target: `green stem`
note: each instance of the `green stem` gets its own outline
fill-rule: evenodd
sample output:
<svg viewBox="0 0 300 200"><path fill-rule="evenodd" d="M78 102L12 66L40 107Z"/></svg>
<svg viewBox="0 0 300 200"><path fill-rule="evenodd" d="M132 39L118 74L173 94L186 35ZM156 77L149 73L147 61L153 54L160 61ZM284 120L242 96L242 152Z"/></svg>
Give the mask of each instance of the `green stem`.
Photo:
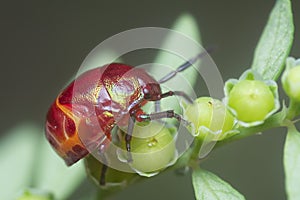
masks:
<svg viewBox="0 0 300 200"><path fill-rule="evenodd" d="M178 169L183 168L188 166L193 168L194 166L198 165L200 161L198 157L198 154L200 150L202 143L202 141L195 139L193 143L189 149L179 158L178 159L175 165L165 170L167 170Z"/></svg>
<svg viewBox="0 0 300 200"><path fill-rule="evenodd" d="M194 169L199 167L199 161L200 163L199 154L200 150L203 143L204 142L196 139L195 138L194 143L191 149L191 154L189 162L187 164Z"/></svg>
<svg viewBox="0 0 300 200"><path fill-rule="evenodd" d="M227 139L221 141L217 143L216 147L222 146L227 143L239 140L264 131L269 129L278 127L285 126L285 114L282 112L286 112L284 110L272 116L268 119L262 124L257 126L251 127L241 127L237 129L239 132L239 134L237 134Z"/></svg>
<svg viewBox="0 0 300 200"><path fill-rule="evenodd" d="M300 114L300 103L298 102L293 101L295 100L290 99L290 102L287 115L287 119L293 120L292 119L295 117Z"/></svg>

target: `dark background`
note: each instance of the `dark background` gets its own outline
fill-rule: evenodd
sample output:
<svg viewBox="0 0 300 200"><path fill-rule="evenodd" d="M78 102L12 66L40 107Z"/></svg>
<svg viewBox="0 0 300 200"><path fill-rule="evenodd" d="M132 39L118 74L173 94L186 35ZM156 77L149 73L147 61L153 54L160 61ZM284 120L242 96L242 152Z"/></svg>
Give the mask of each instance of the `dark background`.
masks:
<svg viewBox="0 0 300 200"><path fill-rule="evenodd" d="M122 31L133 28L150 26L170 28L177 17L184 12L192 13L200 27L204 46L212 44L217 45L218 49L212 56L225 80L232 77L237 78L251 63L254 49L275 1L271 0L235 1L231 0L225 1L129 1L39 1L2 1L0 8L1 67L0 80L1 94L0 113L0 134L4 133L11 128L20 123L27 121L32 121L43 126L45 115L50 104L64 84L76 73L79 66L88 53L98 44L107 38ZM282 162L282 151L284 140L283 128L276 134L271 130L260 136L256 136L221 148L215 151L205 163L204 167L214 172L229 182L249 199L285 199L284 188L284 178ZM161 199L165 196L174 199L194 199L191 182L188 177L176 177L170 173L155 178L118 194L114 199L155 199ZM300 27L300 1L293 1L295 32L295 39L291 54L296 57L300 57L299 36L298 27ZM136 58L140 63L145 59L154 59L155 53Z"/></svg>

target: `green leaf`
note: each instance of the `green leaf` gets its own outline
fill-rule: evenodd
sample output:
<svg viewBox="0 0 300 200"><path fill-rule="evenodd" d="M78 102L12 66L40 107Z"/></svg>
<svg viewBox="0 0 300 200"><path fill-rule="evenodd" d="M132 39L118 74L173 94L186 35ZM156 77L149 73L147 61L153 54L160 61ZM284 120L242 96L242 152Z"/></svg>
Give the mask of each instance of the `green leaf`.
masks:
<svg viewBox="0 0 300 200"><path fill-rule="evenodd" d="M267 24L264 29L263 33L256 48L254 58L252 65L252 68L258 72L265 80L270 80L268 79L276 80L280 74L283 68L286 59L290 51L293 40L294 29L292 12L290 0L277 0L275 5L269 17Z"/></svg>
<svg viewBox="0 0 300 200"><path fill-rule="evenodd" d="M244 197L229 184L224 181L212 173L202 169L198 168L199 169L194 170L192 175L192 179L196 198L198 200L214 200L219 199L234 200L238 200L245 199Z"/></svg>
<svg viewBox="0 0 300 200"><path fill-rule="evenodd" d="M33 187L40 191L50 192L53 193L56 199L65 199L68 195L74 191L76 187L80 184L85 177L85 172L82 163L79 163L69 169L51 148L46 139L42 130L42 128L38 127L31 123L24 123L7 132L4 138L1 138L0 143L0 185L6 188L0 192L0 199L12 199L17 197L20 192L29 187Z"/></svg>
<svg viewBox="0 0 300 200"><path fill-rule="evenodd" d="M180 16L175 22L172 28L173 32L170 32L164 41L161 46L161 50L157 56L154 62L164 66L157 66L150 69L149 72L158 80L167 74L171 71L174 70L189 59L195 56L203 50L199 46L195 45L196 43L201 44L201 39L198 25L194 17L189 14L185 13ZM193 86L195 86L197 78L197 72L191 67L170 80L162 84L163 91L172 90L185 91L188 95L192 95L194 91ZM175 109L177 113L179 109L179 104L174 102L174 99L170 98L166 98L162 103L162 107L165 109ZM184 57L184 55L188 55L188 57ZM176 88L173 88L175 84ZM168 50L170 51L163 51Z"/></svg>
<svg viewBox="0 0 300 200"><path fill-rule="evenodd" d="M45 137L42 137L42 142L41 140L38 146L38 161L35 172L34 186L39 189L46 190L54 194L55 199L66 199L80 184L86 176L83 164L81 161L75 164L70 167L67 167L61 158L57 155L48 142ZM44 136L44 132L40 132L40 135Z"/></svg>
<svg viewBox="0 0 300 200"><path fill-rule="evenodd" d="M285 178L285 182L287 195L289 200L293 200L300 199L300 189L299 191L300 180L300 134L294 126L290 126L288 129L288 133L286 139L284 149L284 160Z"/></svg>
<svg viewBox="0 0 300 200"><path fill-rule="evenodd" d="M38 144L39 134L41 130L33 124L29 123L24 123L16 127L4 134L4 137L1 137L0 144L0 187L1 185L0 194L0 199L13 199L17 194L30 185L35 167L34 163L36 159L35 154Z"/></svg>

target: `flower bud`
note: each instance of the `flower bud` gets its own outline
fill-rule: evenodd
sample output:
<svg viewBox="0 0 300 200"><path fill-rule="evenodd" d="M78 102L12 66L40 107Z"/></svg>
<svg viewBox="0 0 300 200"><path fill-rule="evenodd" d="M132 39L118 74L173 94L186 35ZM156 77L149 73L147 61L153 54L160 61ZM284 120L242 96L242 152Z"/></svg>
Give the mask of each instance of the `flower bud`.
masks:
<svg viewBox="0 0 300 200"><path fill-rule="evenodd" d="M282 77L282 83L284 90L289 97L293 100L297 102L300 102L300 59L296 60L293 58L288 58L286 64L286 69L283 74Z"/></svg>
<svg viewBox="0 0 300 200"><path fill-rule="evenodd" d="M239 80L233 79L228 80L225 85L225 102L229 109L237 119L240 125L248 127L257 125L262 123L271 115L279 109L279 104L277 86L276 82L271 80L265 81L261 79L255 74L249 70L243 74Z"/></svg>
<svg viewBox="0 0 300 200"><path fill-rule="evenodd" d="M156 174L163 169L175 163L177 157L177 153L175 145L175 136L171 133L176 129L170 129L166 128L163 124L156 122L152 121L146 125L141 125L141 123L136 123L134 127L133 134L131 141L131 150L132 162L129 164L131 168L141 175L146 176L152 176ZM127 154L125 147L125 141L122 145L124 150L123 153Z"/></svg>
<svg viewBox="0 0 300 200"><path fill-rule="evenodd" d="M222 140L229 134L234 132L232 130L234 126L234 118L222 102L216 99L209 97L201 97L196 99L193 104L183 105L184 109L184 118L192 123L194 130L190 129L193 135L195 135L198 139L203 140L206 138L209 138L215 141Z"/></svg>

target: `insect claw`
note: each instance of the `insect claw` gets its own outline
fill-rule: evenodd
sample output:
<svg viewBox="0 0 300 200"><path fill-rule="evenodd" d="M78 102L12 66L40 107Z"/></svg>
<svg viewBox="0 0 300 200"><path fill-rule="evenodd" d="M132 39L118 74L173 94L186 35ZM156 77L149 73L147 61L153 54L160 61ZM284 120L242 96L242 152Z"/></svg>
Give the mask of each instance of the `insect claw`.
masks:
<svg viewBox="0 0 300 200"><path fill-rule="evenodd" d="M131 152L127 152L127 161L128 163L132 163L133 161Z"/></svg>

